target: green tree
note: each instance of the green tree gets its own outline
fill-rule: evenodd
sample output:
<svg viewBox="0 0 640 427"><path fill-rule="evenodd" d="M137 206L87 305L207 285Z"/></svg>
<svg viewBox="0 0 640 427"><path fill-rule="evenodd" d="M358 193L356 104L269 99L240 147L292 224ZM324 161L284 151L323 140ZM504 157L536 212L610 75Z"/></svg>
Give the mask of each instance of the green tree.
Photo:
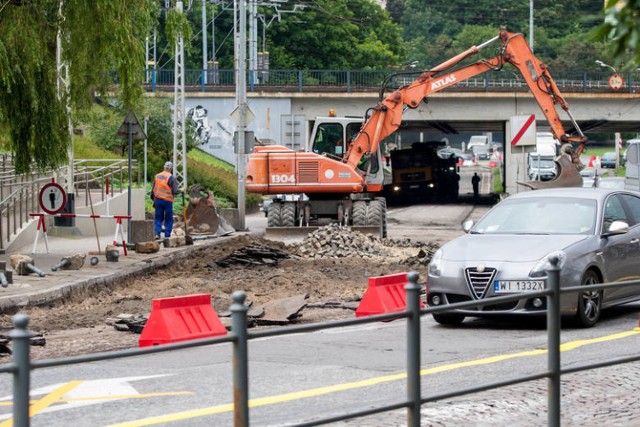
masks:
<svg viewBox="0 0 640 427"><path fill-rule="evenodd" d="M150 97L144 99L143 103L139 108L138 119L142 124L147 117L147 148L151 163L157 163L160 168L165 161L173 159L173 116L172 105L173 99L166 97ZM83 115L83 120L87 123L90 137L99 147L113 152L119 155L128 155L128 139L116 137L117 131L122 124L127 112L123 106L111 101L107 107L101 106L93 108L90 114ZM191 119L187 119L186 123L187 129L185 133L187 151L195 147L197 143L193 130L195 126ZM133 157L142 163L144 156L144 145L142 141L134 141Z"/></svg>
<svg viewBox="0 0 640 427"><path fill-rule="evenodd" d="M618 67L629 70L635 69L640 62L640 26L637 25L640 20L640 0L627 0L623 2L612 0L608 0L605 9L605 16L604 23L594 31L593 36L599 40L604 40L609 43L612 49L612 55L614 62Z"/></svg>
<svg viewBox="0 0 640 427"><path fill-rule="evenodd" d="M380 6L369 0L318 0L307 4L302 12L287 15L283 17L282 21L270 29L270 53L271 69L289 68L312 69L354 69L385 68L392 64L401 63L404 59L404 50L399 28L391 20L389 16Z"/></svg>
<svg viewBox="0 0 640 427"><path fill-rule="evenodd" d="M154 0L63 0L3 0L0 4L0 126L7 131L6 149L14 153L17 172L27 172L33 162L38 169L57 168L66 163L69 143L67 100L74 109L83 109L91 104L91 91L116 91L126 109L131 109L138 105L143 92L141 81L144 64L144 40L155 21L157 8ZM58 31L61 31L63 59L69 66L70 88L66 96L58 96L56 51ZM110 86L117 81L118 86Z"/></svg>

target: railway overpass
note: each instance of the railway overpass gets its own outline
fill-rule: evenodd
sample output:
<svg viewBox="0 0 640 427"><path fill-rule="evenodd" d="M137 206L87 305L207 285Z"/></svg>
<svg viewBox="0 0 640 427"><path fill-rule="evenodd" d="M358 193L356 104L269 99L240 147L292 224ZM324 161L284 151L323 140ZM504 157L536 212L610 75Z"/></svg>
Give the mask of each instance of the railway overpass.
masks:
<svg viewBox="0 0 640 427"><path fill-rule="evenodd" d="M432 95L415 109L407 109L403 115L401 127L393 136L395 144L400 147L409 145L414 142L433 140L445 141L453 147L459 147L473 134L490 134L493 141L508 145L511 116L534 114L538 132L548 130L547 122L538 105L526 86L517 79L500 81L480 79L461 83ZM262 142L285 145L295 150L305 148L315 117L328 116L330 109L338 116L362 116L379 101L378 86L345 87L344 85L307 86L253 85L247 94L247 101L254 117L248 127ZM614 132L640 133L640 79L630 75L621 91L607 87L606 74L594 79L555 79L570 108L573 117L584 133L608 133L612 142ZM219 84L206 86L193 85L187 89L185 103L188 116L194 119L201 149L233 164L236 162L233 147L234 122L231 115L236 106L235 93L232 85ZM568 115L558 107L558 113L567 132L571 134L577 132ZM162 96L164 88L168 97L174 89L171 85L155 85L149 96ZM512 151L508 149L505 153L507 168ZM515 150L512 154L524 154L523 150ZM514 163L515 169L524 169ZM519 175L516 180L524 179Z"/></svg>

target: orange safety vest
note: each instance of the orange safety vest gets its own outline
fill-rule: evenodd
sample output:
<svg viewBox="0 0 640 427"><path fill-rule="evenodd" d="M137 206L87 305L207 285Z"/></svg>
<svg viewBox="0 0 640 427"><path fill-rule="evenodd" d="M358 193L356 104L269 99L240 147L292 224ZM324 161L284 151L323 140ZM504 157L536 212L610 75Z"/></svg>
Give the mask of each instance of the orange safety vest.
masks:
<svg viewBox="0 0 640 427"><path fill-rule="evenodd" d="M169 184L169 179L171 176L170 172L164 171L156 175L154 185L154 198L158 198L172 202L174 201L174 197L171 186Z"/></svg>

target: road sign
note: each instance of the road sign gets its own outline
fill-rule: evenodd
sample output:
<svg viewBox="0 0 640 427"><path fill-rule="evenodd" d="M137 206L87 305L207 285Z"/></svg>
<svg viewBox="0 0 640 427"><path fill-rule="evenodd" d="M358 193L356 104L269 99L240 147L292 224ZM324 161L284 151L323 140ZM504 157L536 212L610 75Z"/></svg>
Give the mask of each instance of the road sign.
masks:
<svg viewBox="0 0 640 427"><path fill-rule="evenodd" d="M255 119L255 115L248 105L245 108L244 117L243 116L241 107L237 106L230 114L230 118L232 119L233 123L239 126L243 126L243 119L244 119L244 127L250 123Z"/></svg>
<svg viewBox="0 0 640 427"><path fill-rule="evenodd" d="M512 137L511 142L511 146L529 146L536 145L536 136L535 115L531 114L532 115L527 115L511 116L510 120Z"/></svg>
<svg viewBox="0 0 640 427"><path fill-rule="evenodd" d="M39 194L39 204L42 210L49 214L54 215L60 212L65 208L67 199L64 189L57 183L52 182L43 186Z"/></svg>
<svg viewBox="0 0 640 427"><path fill-rule="evenodd" d="M621 89L624 85L624 79L620 74L616 73L614 73L609 77L608 82L610 88L617 91L617 90Z"/></svg>
<svg viewBox="0 0 640 427"><path fill-rule="evenodd" d="M132 139L133 140L143 140L148 139L137 117L134 113L130 111L127 114L122 124L118 130L116 134L116 138L127 138L129 135L130 130ZM131 130L128 129L131 125Z"/></svg>

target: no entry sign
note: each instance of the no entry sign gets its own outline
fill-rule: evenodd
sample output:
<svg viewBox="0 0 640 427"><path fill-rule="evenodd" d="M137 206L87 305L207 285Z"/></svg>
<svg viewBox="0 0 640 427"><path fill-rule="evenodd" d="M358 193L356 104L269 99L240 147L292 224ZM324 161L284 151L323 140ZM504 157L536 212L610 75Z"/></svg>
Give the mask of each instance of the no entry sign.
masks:
<svg viewBox="0 0 640 427"><path fill-rule="evenodd" d="M63 210L66 205L66 194L63 188L58 183L51 182L42 187L39 193L39 204L42 210L49 214L54 215Z"/></svg>

